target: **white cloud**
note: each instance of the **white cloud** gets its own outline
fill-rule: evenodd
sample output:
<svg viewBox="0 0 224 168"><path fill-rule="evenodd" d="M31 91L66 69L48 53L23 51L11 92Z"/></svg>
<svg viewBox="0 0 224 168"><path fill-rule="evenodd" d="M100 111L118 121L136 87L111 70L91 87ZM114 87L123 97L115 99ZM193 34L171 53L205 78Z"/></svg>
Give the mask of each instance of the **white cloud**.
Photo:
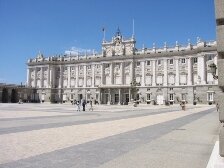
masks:
<svg viewBox="0 0 224 168"><path fill-rule="evenodd" d="M93 49L86 49L73 46L72 48L71 46L71 49L65 51L65 54L72 55L85 55L85 54L89 55L95 53L96 55L97 52Z"/></svg>

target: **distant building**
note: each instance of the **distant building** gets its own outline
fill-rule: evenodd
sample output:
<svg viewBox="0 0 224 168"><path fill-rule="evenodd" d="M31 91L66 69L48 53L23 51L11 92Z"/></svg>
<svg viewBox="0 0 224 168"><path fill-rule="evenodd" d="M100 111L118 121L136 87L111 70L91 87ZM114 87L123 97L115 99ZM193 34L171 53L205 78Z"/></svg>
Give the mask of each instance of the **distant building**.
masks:
<svg viewBox="0 0 224 168"><path fill-rule="evenodd" d="M91 100L103 104L126 104L135 98L142 103L153 104L178 103L181 101L185 101L189 103L197 102L198 103L210 104L216 102L216 93L220 91L217 80L213 79L213 76L210 70L209 65L213 63L217 65L217 48L216 41L210 42L201 41L198 37L196 46L189 43L185 46L180 46L177 41L175 47L168 47L165 43L163 48L157 48L154 43L152 48L148 48L136 49L136 41L133 35L130 39L125 39L119 30L118 30L110 42L103 40L102 45L102 54L80 55L71 55L44 57L40 52L36 58L28 60L27 75L27 86L37 89L38 99L43 102L70 102L82 99ZM133 93L133 86L135 89L135 93ZM136 81L136 85L133 85L134 81Z"/></svg>

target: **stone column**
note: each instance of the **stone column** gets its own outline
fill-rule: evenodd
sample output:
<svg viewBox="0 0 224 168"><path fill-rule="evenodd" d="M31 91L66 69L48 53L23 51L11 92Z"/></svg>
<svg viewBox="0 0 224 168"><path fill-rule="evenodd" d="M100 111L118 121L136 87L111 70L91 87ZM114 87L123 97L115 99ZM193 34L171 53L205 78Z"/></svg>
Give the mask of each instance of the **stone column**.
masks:
<svg viewBox="0 0 224 168"><path fill-rule="evenodd" d="M167 86L168 82L168 80L166 79L168 79L167 66L167 59L164 59L164 86Z"/></svg>
<svg viewBox="0 0 224 168"><path fill-rule="evenodd" d="M104 63L102 63L101 68L101 85L104 85Z"/></svg>
<svg viewBox="0 0 224 168"><path fill-rule="evenodd" d="M145 61L142 61L141 64L141 69L142 75L141 86L145 86Z"/></svg>
<svg viewBox="0 0 224 168"><path fill-rule="evenodd" d="M79 66L77 65L75 67L75 71L76 80L75 83L76 81L75 86L77 89L79 87L78 83L79 85L78 80L79 82Z"/></svg>
<svg viewBox="0 0 224 168"><path fill-rule="evenodd" d="M176 70L175 81L175 85L178 86L179 86L179 81L180 83L179 78L179 58L175 58L175 66Z"/></svg>
<svg viewBox="0 0 224 168"><path fill-rule="evenodd" d="M204 55L200 56L198 58L197 71L198 69L198 76L200 76L201 81L200 85L201 83L202 85L207 83L206 80L207 82L206 77L206 75L205 75L207 72L205 63L205 59Z"/></svg>
<svg viewBox="0 0 224 168"><path fill-rule="evenodd" d="M96 86L95 85L95 65L93 65L91 66L92 70L92 82L91 80L92 84L92 87Z"/></svg>
<svg viewBox="0 0 224 168"><path fill-rule="evenodd" d="M99 89L99 93L98 100L97 100L99 104L102 104L102 94L101 89Z"/></svg>
<svg viewBox="0 0 224 168"><path fill-rule="evenodd" d="M70 88L71 86L71 67L69 65L67 68L67 75L68 81L67 88Z"/></svg>
<svg viewBox="0 0 224 168"><path fill-rule="evenodd" d="M86 87L87 81L87 66L85 64L83 68L85 69L83 69L84 71L83 70L84 79L84 83L83 87L87 88Z"/></svg>
<svg viewBox="0 0 224 168"><path fill-rule="evenodd" d="M121 89L118 89L119 93L119 100L118 105L121 105Z"/></svg>
<svg viewBox="0 0 224 168"><path fill-rule="evenodd" d="M28 66L27 71L27 79L26 83L27 87L30 87L30 68Z"/></svg>
<svg viewBox="0 0 224 168"><path fill-rule="evenodd" d="M192 67L193 69L192 64L192 59L190 56L188 59L187 57L188 63L188 76L187 85L192 85Z"/></svg>
<svg viewBox="0 0 224 168"><path fill-rule="evenodd" d="M156 86L156 64L155 60L152 60L152 69L153 73L152 80L152 86Z"/></svg>
<svg viewBox="0 0 224 168"><path fill-rule="evenodd" d="M114 72L113 74L114 70L114 66L113 65L115 64L111 63L110 66L110 71L111 85L115 84L114 83Z"/></svg>
<svg viewBox="0 0 224 168"><path fill-rule="evenodd" d="M121 84L124 85L124 62L121 62L120 68L121 76Z"/></svg>
<svg viewBox="0 0 224 168"><path fill-rule="evenodd" d="M109 93L108 91L108 100L107 104L110 105L111 101L111 91L112 90L108 89Z"/></svg>

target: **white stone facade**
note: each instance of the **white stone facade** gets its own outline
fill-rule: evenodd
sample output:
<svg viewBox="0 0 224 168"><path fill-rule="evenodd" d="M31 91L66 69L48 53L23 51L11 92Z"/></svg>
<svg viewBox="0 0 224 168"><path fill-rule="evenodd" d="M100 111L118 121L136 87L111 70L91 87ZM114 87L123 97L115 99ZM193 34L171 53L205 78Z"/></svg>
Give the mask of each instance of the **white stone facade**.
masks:
<svg viewBox="0 0 224 168"><path fill-rule="evenodd" d="M156 48L154 44L152 49L145 48L138 50L135 46L136 41L134 37L128 39L124 39L119 30L110 42L102 41L102 54L82 55L70 55L47 57L46 59L40 52L35 59L28 60L27 77L27 86L37 88L38 90L40 101L45 102L71 102L75 100L85 99L104 104L126 104L133 100L131 82L135 81L140 84L136 86L136 99L142 103L155 104L164 104L165 102L174 103L181 101L204 103L215 103L215 94L220 91L217 86L218 81L214 79L210 71L209 65L213 63L217 64L217 59L216 42L205 42L198 40L196 45L189 44L186 46L181 46L177 44L173 47L168 47L166 43L163 48Z"/></svg>

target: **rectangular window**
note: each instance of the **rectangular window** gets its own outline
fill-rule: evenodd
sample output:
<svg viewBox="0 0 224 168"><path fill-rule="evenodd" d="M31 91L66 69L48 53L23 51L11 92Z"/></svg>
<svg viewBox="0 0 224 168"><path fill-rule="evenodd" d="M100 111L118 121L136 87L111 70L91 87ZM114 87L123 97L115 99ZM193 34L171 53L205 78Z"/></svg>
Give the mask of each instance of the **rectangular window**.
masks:
<svg viewBox="0 0 224 168"><path fill-rule="evenodd" d="M196 56L194 59L193 57L193 62L194 64L198 62L198 60Z"/></svg>
<svg viewBox="0 0 224 168"><path fill-rule="evenodd" d="M158 60L158 65L161 65L161 60Z"/></svg>
<svg viewBox="0 0 224 168"><path fill-rule="evenodd" d="M158 77L157 75L157 85L162 85L163 83L163 76L159 75Z"/></svg>
<svg viewBox="0 0 224 168"><path fill-rule="evenodd" d="M110 64L105 64L105 68L109 68L110 66Z"/></svg>
<svg viewBox="0 0 224 168"><path fill-rule="evenodd" d="M185 74L181 75L180 76L180 84L182 85L186 85L187 83L187 75L183 75Z"/></svg>
<svg viewBox="0 0 224 168"><path fill-rule="evenodd" d="M170 59L169 62L170 65L173 65L173 59Z"/></svg>
<svg viewBox="0 0 224 168"><path fill-rule="evenodd" d="M147 94L147 100L151 100L151 94Z"/></svg>
<svg viewBox="0 0 224 168"><path fill-rule="evenodd" d="M174 99L174 95L172 94L170 94L169 99L171 101L175 100Z"/></svg>
<svg viewBox="0 0 224 168"><path fill-rule="evenodd" d="M208 54L207 56L207 60L212 60L214 58L213 54Z"/></svg>
<svg viewBox="0 0 224 168"><path fill-rule="evenodd" d="M208 92L207 95L207 100L209 101L213 101L213 99L214 93L212 92Z"/></svg>
<svg viewBox="0 0 224 168"><path fill-rule="evenodd" d="M171 74L172 75L168 75L168 84L170 85L174 85L175 83L175 75Z"/></svg>
<svg viewBox="0 0 224 168"><path fill-rule="evenodd" d="M91 65L89 65L88 64L87 69L91 69Z"/></svg>
<svg viewBox="0 0 224 168"><path fill-rule="evenodd" d="M185 58L182 58L181 61L182 64L185 64L186 63Z"/></svg>
<svg viewBox="0 0 224 168"><path fill-rule="evenodd" d="M139 67L140 66L140 62L136 62L136 67Z"/></svg>
<svg viewBox="0 0 224 168"><path fill-rule="evenodd" d="M149 61L147 61L147 65L150 65L151 62Z"/></svg>

